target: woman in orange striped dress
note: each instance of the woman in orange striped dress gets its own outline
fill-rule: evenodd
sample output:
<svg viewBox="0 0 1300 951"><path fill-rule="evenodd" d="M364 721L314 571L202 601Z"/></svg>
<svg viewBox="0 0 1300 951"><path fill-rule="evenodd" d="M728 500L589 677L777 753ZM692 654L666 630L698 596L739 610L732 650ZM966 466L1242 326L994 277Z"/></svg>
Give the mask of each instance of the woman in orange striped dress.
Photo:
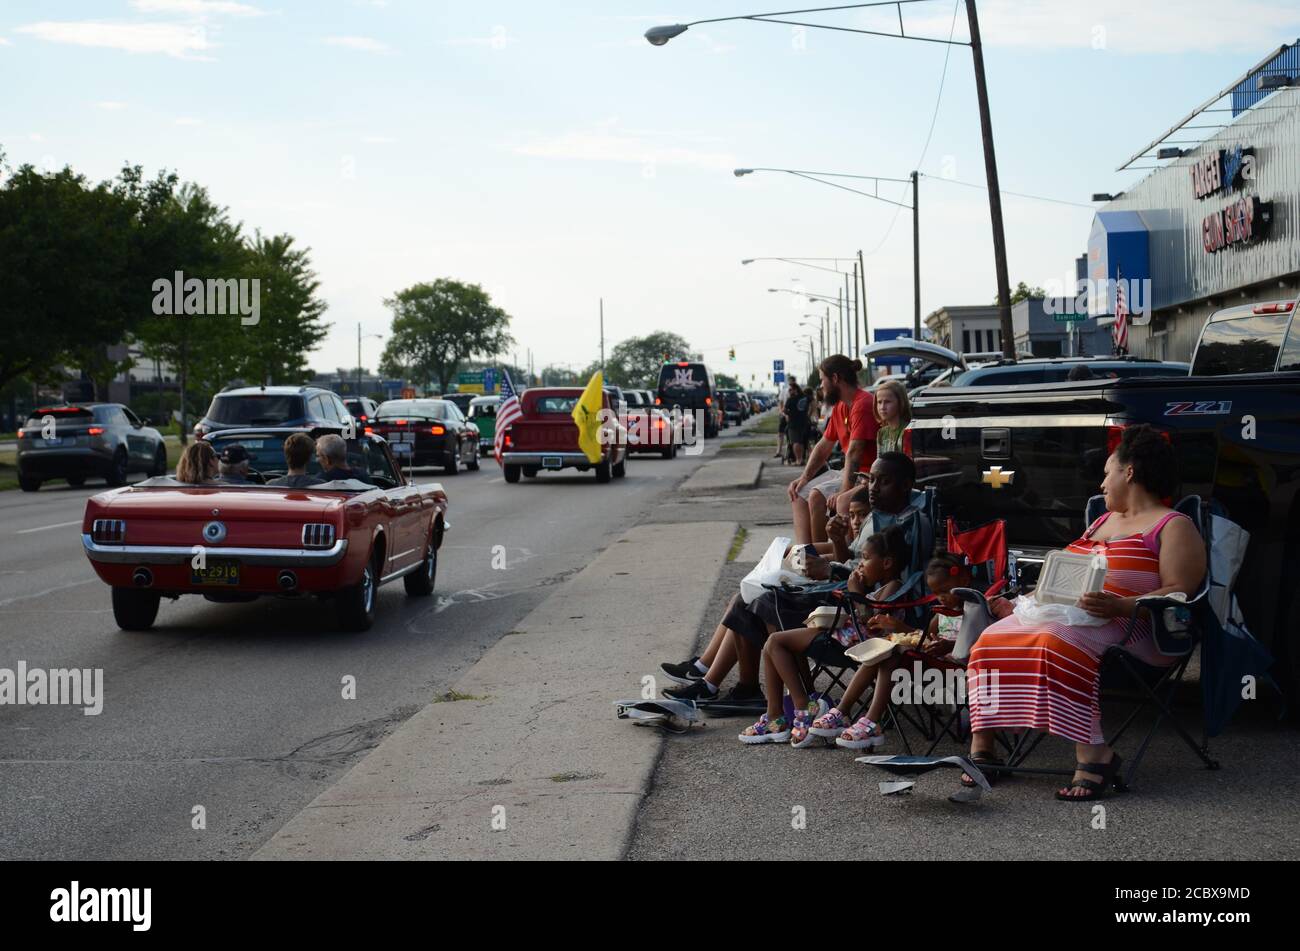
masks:
<svg viewBox="0 0 1300 951"><path fill-rule="evenodd" d="M1057 791L1057 799L1088 800L1099 798L1119 773L1120 757L1105 744L1100 721L1100 659L1108 648L1125 641L1138 596L1182 592L1190 597L1198 588L1206 570L1204 545L1192 521L1163 504L1177 487L1176 457L1164 434L1147 425L1125 427L1120 444L1107 460L1101 490L1109 510L1065 550L1106 556L1107 570L1102 591L1085 595L1077 604L1106 623L1096 626L1068 626L1050 623L1027 625L1012 615L987 627L971 652L968 673L972 734L971 760L976 764L1001 765L995 754L995 731L1042 730L1076 743L1076 771L1070 785ZM1127 649L1144 662L1158 666L1171 662L1156 650L1149 620L1142 611ZM974 785L964 774L963 785Z"/></svg>

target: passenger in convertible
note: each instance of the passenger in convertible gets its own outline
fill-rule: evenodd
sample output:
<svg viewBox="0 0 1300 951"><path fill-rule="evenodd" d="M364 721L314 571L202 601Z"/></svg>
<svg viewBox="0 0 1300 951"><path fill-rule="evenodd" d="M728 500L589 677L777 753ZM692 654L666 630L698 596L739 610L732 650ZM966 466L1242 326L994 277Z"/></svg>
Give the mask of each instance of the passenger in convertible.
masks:
<svg viewBox="0 0 1300 951"><path fill-rule="evenodd" d="M732 598L704 656L679 664L663 664L663 669L672 679L688 681L684 686L663 691L669 698L689 700L712 699L729 671L739 662L739 682L726 699L751 699L759 695L758 676L762 647L770 633L798 625L813 608L824 602L827 595L766 592L747 605L738 594ZM912 460L902 453L886 453L873 462L866 491L872 509L855 536L865 545L865 535L881 532L902 518L913 516L920 520L913 497L915 470ZM815 557L808 559L807 576L814 581L845 581L857 562L841 562ZM929 551L932 527L919 525L914 529L925 533L921 546Z"/></svg>
<svg viewBox="0 0 1300 951"><path fill-rule="evenodd" d="M234 485L245 485L254 484L249 478L250 456L246 448L238 443L224 447L219 457L219 474L218 483Z"/></svg>
<svg viewBox="0 0 1300 951"><path fill-rule="evenodd" d="M316 456L321 470L321 477L323 481L358 479L364 481L369 481L347 466L347 444L339 435L331 433L321 436L315 443Z"/></svg>
<svg viewBox="0 0 1300 951"><path fill-rule="evenodd" d="M789 741L795 748L807 746L817 738L809 732L812 723L828 711L825 700L810 701L803 682L807 669L800 658L816 640L834 641L846 649L859 642L858 628L844 615L838 628L829 631L816 627L801 627L772 633L763 647L764 678L768 709L759 720L739 735L740 742L751 745ZM892 526L884 532L873 534L867 539L862 558L848 579L847 590L876 600L888 599L898 591L910 562L911 548L901 527ZM789 692L795 712L791 723L783 714L784 690Z"/></svg>
<svg viewBox="0 0 1300 951"><path fill-rule="evenodd" d="M215 449L208 441L197 440L186 447L177 465L175 477L177 481L190 484L205 484L215 482L218 471L218 463Z"/></svg>
<svg viewBox="0 0 1300 951"><path fill-rule="evenodd" d="M284 441L283 450L286 463L286 475L267 483L273 486L282 486L294 488L303 488L320 484L323 480L307 473L306 468L315 452L315 442L306 433L293 433Z"/></svg>

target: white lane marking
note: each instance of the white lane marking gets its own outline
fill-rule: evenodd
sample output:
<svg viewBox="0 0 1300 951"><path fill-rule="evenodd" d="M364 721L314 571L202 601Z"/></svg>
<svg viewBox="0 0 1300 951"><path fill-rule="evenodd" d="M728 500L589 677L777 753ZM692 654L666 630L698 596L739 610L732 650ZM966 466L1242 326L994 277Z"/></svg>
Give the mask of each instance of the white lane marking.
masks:
<svg viewBox="0 0 1300 951"><path fill-rule="evenodd" d="M17 531L14 533L19 535L44 531L54 529L67 527L81 524L81 519L60 523Z"/></svg>
<svg viewBox="0 0 1300 951"><path fill-rule="evenodd" d="M26 600L43 596L74 587L89 583L97 579L93 578L89 578L56 586L51 588L40 591L8 598L0 601L0 607Z"/></svg>

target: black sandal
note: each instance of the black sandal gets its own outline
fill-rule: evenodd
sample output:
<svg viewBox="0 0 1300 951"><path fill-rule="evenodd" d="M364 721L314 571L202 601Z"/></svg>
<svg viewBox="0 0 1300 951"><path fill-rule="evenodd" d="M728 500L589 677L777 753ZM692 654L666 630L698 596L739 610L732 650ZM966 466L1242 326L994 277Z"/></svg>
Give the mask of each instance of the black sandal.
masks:
<svg viewBox="0 0 1300 951"><path fill-rule="evenodd" d="M1005 760L989 756L980 756L976 757L969 757L969 761L977 767L984 766L1006 766ZM991 771L983 773L990 787L996 784L1001 771ZM975 788L978 784L964 772L960 782L962 786L969 788Z"/></svg>
<svg viewBox="0 0 1300 951"><path fill-rule="evenodd" d="M1100 782L1088 779L1073 780L1067 789L1082 789L1086 793L1081 795L1071 795L1062 790L1055 792L1056 799L1066 801L1091 801L1104 798L1110 788L1117 792L1123 792L1127 788L1119 772L1123 760L1117 752L1108 763L1076 763L1076 772L1084 772L1103 776Z"/></svg>

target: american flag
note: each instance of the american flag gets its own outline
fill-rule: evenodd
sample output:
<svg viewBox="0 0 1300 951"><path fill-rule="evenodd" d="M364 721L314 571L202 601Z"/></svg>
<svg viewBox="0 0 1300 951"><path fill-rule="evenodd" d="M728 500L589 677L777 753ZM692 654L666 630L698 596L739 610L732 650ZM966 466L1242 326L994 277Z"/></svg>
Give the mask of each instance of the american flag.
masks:
<svg viewBox="0 0 1300 951"><path fill-rule="evenodd" d="M1115 320L1112 330L1113 344L1116 355L1122 356L1128 353L1128 314L1126 300L1125 284L1120 275L1120 271L1117 267L1116 274L1116 291Z"/></svg>
<svg viewBox="0 0 1300 951"><path fill-rule="evenodd" d="M502 454L503 438L513 421L522 415L518 398L510 379L508 372L503 369L502 374L502 381L500 389L502 400L498 406L495 422L494 452L498 465L502 465Z"/></svg>

